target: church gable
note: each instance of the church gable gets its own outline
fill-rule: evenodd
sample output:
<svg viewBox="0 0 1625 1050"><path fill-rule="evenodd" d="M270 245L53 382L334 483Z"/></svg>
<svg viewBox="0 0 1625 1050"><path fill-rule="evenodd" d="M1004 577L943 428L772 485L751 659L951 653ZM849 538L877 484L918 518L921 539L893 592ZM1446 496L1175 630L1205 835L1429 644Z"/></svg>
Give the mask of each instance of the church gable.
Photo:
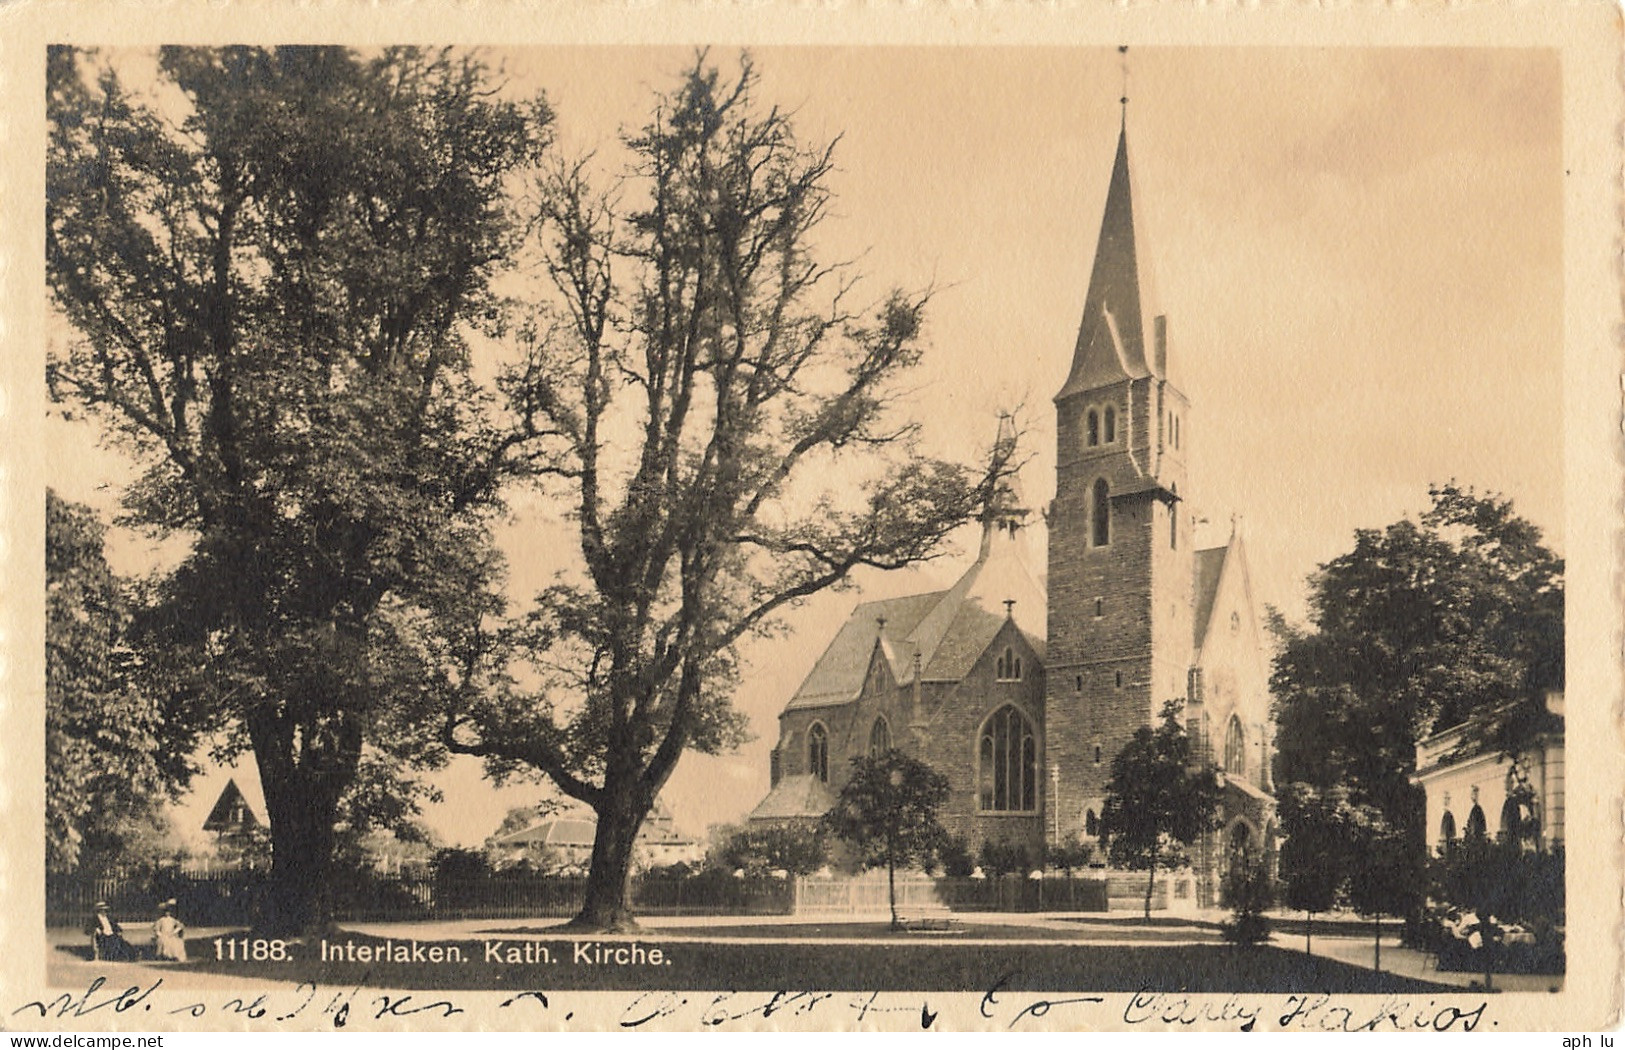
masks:
<svg viewBox="0 0 1625 1050"><path fill-rule="evenodd" d="M1041 839L1044 796L1044 672L1040 648L1008 617L969 663L962 677L936 694L921 741L921 757L949 779L950 795L942 816L951 833L963 835L970 841L1032 842Z"/></svg>
<svg viewBox="0 0 1625 1050"><path fill-rule="evenodd" d="M1254 784L1267 784L1270 716L1266 646L1252 594L1243 546L1239 537L1233 536L1228 546L1198 553L1199 564L1208 555L1208 568L1218 570L1207 578L1199 578L1199 587L1209 588L1205 624L1198 621L1196 665L1202 685L1201 697L1208 723L1210 754L1233 775L1242 775ZM1199 589L1197 596L1200 611L1204 596Z"/></svg>
<svg viewBox="0 0 1625 1050"><path fill-rule="evenodd" d="M785 708L786 712L851 702L861 693L870 669L877 637L884 637L894 654L908 649L907 640L926 616L942 602L948 592L938 591L918 595L863 603L857 606L832 640ZM893 674L901 678L907 671L894 665Z"/></svg>

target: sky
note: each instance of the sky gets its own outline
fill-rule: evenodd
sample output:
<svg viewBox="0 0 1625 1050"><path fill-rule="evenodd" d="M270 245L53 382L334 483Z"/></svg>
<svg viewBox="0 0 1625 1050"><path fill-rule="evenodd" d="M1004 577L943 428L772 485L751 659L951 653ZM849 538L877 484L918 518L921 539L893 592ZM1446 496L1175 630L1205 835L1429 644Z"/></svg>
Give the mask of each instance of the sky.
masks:
<svg viewBox="0 0 1625 1050"><path fill-rule="evenodd" d="M1426 507L1428 484L1451 480L1505 495L1563 551L1563 135L1558 53L1539 49L1136 49L940 48L756 48L762 99L790 110L808 142L839 138L833 214L818 236L824 258L859 258L871 299L894 287L936 287L912 406L928 451L972 462L991 441L1000 410L1019 408L1031 457L1020 480L1036 509L1054 494L1054 397L1070 365L1120 122L1126 119L1141 255L1168 321L1171 370L1193 405L1186 433L1198 545L1223 542L1236 519L1246 536L1255 600L1301 620L1307 575L1351 546L1354 529L1381 526ZM970 562L976 535L968 529L954 553L914 573L872 574L791 612L789 637L748 645L739 697L756 738L732 756L685 756L663 797L680 826L700 834L709 823L738 820L765 794L777 714L855 602L947 586ZM642 123L655 91L668 89L694 53L682 48L576 47L488 51L505 66L511 92L544 91L556 110L561 151L595 150L612 167L617 129ZM460 763L439 778L448 800L427 818L447 841L477 842L541 788L491 789L474 763ZM52 420L47 429L51 479L65 495L108 508L127 467L85 427ZM547 584L570 537L545 498L525 497L502 533L518 595ZM127 572L151 557L140 542L115 552ZM199 786L204 811L223 776ZM731 69L736 53L716 48L710 58Z"/></svg>

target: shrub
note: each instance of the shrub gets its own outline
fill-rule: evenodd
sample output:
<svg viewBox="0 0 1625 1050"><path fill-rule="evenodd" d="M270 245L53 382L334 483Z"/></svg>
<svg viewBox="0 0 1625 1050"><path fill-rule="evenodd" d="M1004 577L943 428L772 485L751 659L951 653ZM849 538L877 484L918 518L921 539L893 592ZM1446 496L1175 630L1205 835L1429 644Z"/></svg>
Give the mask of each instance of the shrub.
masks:
<svg viewBox="0 0 1625 1050"><path fill-rule="evenodd" d="M984 842L978 855L978 862L986 876L999 876L1009 874L1024 874L1033 868L1034 864L1027 848L1019 844L994 842L990 840Z"/></svg>
<svg viewBox="0 0 1625 1050"><path fill-rule="evenodd" d="M1221 902L1232 909L1232 919L1221 926L1222 934L1227 941L1242 945L1256 945L1269 939L1269 924L1263 913L1273 902L1274 890L1266 865L1254 851L1248 849L1233 857L1229 868L1221 884Z"/></svg>
<svg viewBox="0 0 1625 1050"><path fill-rule="evenodd" d="M962 836L952 836L938 851L936 859L942 870L944 875L952 877L965 877L970 875L976 866L975 860L970 851L966 837Z"/></svg>
<svg viewBox="0 0 1625 1050"><path fill-rule="evenodd" d="M763 827L748 827L734 833L723 845L716 857L726 871L742 870L749 876L765 875L780 870L793 874L809 874L824 866L829 856L828 839L822 827L788 823Z"/></svg>

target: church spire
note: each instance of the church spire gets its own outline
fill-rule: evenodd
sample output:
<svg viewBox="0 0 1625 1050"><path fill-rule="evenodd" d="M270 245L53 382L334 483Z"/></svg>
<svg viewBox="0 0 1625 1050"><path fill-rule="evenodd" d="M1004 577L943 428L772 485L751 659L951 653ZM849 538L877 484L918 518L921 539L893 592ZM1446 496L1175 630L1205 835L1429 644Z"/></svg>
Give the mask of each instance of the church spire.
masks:
<svg viewBox="0 0 1625 1050"><path fill-rule="evenodd" d="M1163 372L1163 323L1158 319L1146 331L1147 307L1152 307L1148 272L1142 274L1139 257L1142 246L1134 215L1131 171L1127 147L1125 94L1124 115L1108 189L1092 272L1070 374L1056 400L1128 378L1142 378Z"/></svg>
<svg viewBox="0 0 1625 1050"><path fill-rule="evenodd" d="M1012 472L1001 478L984 506L980 517L984 527L983 545L984 555L994 533L1005 532L1012 536L1023 526L1030 512L1016 474ZM1010 412L1000 412L993 453L996 462L998 458L1008 459L1016 454L1018 438L1014 417Z"/></svg>

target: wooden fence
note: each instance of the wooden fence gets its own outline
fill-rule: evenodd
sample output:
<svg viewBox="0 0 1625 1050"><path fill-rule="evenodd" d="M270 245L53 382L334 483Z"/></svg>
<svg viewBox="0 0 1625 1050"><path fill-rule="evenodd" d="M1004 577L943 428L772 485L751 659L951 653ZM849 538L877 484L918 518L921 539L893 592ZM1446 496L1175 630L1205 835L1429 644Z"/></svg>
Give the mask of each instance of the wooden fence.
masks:
<svg viewBox="0 0 1625 1050"><path fill-rule="evenodd" d="M578 912L585 898L586 877L501 877L461 879L363 874L335 880L330 891L336 921L443 920L481 918L570 918ZM106 901L113 916L122 922L143 922L156 917L158 902L174 897L181 920L192 926L240 925L253 921L266 873L250 871L201 874L171 871L133 877L92 879L49 878L46 889L46 924L73 927L88 922L97 899ZM796 890L792 879L737 879L718 873L682 879L662 878L633 879L632 904L641 914L791 914Z"/></svg>
<svg viewBox="0 0 1625 1050"><path fill-rule="evenodd" d="M993 878L939 877L911 874L897 876L896 885L898 911L905 916L951 912L1033 912L1040 911L1105 912L1108 908L1107 882L1103 879L1056 877L1032 879L1015 875ZM798 879L796 915L865 915L889 912L889 888L883 872L871 872L855 878Z"/></svg>
<svg viewBox="0 0 1625 1050"><path fill-rule="evenodd" d="M465 879L359 874L335 880L331 890L334 918L339 921L380 921L573 917L585 899L585 877L494 877ZM646 915L784 915L827 916L883 914L889 910L885 873L873 871L857 877L809 878L736 878L719 871L692 876L634 878L631 892L634 910ZM266 875L256 871L197 873L170 871L135 877L95 879L48 878L45 915L50 926L78 926L88 921L95 901L104 899L120 922L140 923L154 918L159 901L174 897L182 920L194 927L251 923ZM1139 909L1144 897L1144 877L1133 873L1105 873L1091 877L1025 878L1017 875L980 879L900 875L897 880L899 911L915 915L954 912L1100 912ZM1190 890L1166 877L1158 878L1151 906L1157 910L1179 906Z"/></svg>

